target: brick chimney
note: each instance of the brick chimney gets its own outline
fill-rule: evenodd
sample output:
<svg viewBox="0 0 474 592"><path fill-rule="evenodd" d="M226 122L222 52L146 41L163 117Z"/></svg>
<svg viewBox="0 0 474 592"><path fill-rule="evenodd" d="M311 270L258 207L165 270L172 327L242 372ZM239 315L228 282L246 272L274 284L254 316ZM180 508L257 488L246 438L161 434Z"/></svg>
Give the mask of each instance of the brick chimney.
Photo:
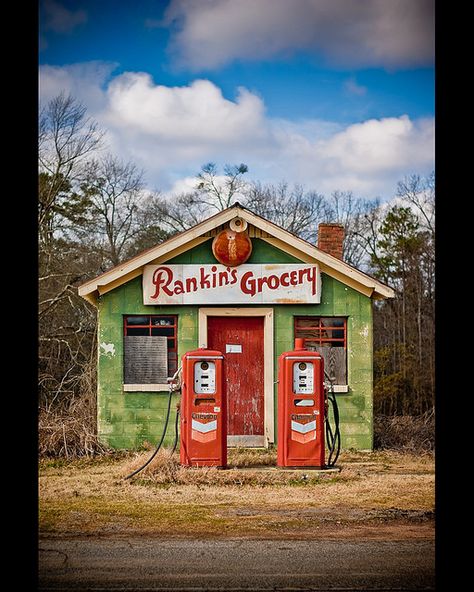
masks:
<svg viewBox="0 0 474 592"><path fill-rule="evenodd" d="M344 225L337 223L320 223L318 226L318 248L321 250L342 260L343 251L344 229Z"/></svg>

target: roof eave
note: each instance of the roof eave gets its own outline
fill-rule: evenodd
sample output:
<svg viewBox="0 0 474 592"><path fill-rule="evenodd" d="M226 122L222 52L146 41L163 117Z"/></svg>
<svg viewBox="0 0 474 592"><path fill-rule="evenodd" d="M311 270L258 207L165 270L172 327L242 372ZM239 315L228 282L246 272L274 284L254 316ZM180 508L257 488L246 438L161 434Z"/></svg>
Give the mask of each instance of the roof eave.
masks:
<svg viewBox="0 0 474 592"><path fill-rule="evenodd" d="M345 262L321 250L313 244L298 237L256 214L237 203L225 210L221 211L193 227L175 235L166 241L141 253L129 260L116 266L93 279L89 280L78 287L78 294L97 306L97 297L100 292L99 287L104 287L122 277L129 274L174 250L182 247L193 239L197 239L210 230L228 221L238 214L250 223L292 246L295 250L305 254L319 261L328 267L336 270L341 274L359 283L367 289L372 290L370 297L377 299L384 298L394 298L395 294L393 289Z"/></svg>

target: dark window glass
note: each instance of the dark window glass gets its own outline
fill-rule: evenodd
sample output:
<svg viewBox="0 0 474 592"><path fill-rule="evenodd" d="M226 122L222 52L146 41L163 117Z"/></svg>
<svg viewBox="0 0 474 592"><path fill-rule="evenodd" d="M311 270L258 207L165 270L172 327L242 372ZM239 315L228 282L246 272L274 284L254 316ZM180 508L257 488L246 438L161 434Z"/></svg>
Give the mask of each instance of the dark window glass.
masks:
<svg viewBox="0 0 474 592"><path fill-rule="evenodd" d="M149 330L150 329L146 328L129 327L126 334L130 336L130 335L141 336L148 336L149 334Z"/></svg>
<svg viewBox="0 0 474 592"><path fill-rule="evenodd" d="M129 316L127 317L126 318L126 324L129 325L149 325L149 317L147 316Z"/></svg>
<svg viewBox="0 0 474 592"><path fill-rule="evenodd" d="M175 332L174 328L162 327L152 327L151 330L151 334L153 335L157 335L173 337L175 333Z"/></svg>

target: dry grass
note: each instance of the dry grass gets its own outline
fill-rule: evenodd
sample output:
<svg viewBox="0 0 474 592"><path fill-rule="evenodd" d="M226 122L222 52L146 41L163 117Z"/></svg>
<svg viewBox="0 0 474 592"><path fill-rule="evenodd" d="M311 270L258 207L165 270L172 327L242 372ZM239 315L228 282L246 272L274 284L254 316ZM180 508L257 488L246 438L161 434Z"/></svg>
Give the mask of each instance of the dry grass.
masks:
<svg viewBox="0 0 474 592"><path fill-rule="evenodd" d="M252 464L270 463L272 451L232 451L233 463L246 468L228 470L183 468L178 465L177 456L163 449L149 468L130 480L124 480L124 476L148 459L149 453L70 461L41 461L40 466L40 524L42 532L57 536L76 534L128 534L137 532L165 536L267 536L276 537L295 536L295 532L310 537L328 534L332 527L347 525L376 528L401 520L416 533L420 533L427 525L434 509L434 460L432 454L416 455L382 451L373 453L343 452L340 459L341 473L304 478L306 471L257 470Z"/></svg>
<svg viewBox="0 0 474 592"><path fill-rule="evenodd" d="M276 464L277 453L275 448L261 449L237 448L230 448L228 451L228 466L231 467L241 468L246 467L252 467L275 466Z"/></svg>
<svg viewBox="0 0 474 592"><path fill-rule="evenodd" d="M241 486L245 485L261 487L281 485L302 485L328 479L344 479L344 477L336 476L331 472L311 477L312 471L296 470L276 470L276 450L254 449L230 449L228 460L228 469L222 470L212 467L193 468L189 467L184 467L179 464L179 454L172 454L166 450L160 450L150 464L133 478L142 485L189 485L212 486ZM123 477L127 476L144 464L151 453L139 453L124 468Z"/></svg>
<svg viewBox="0 0 474 592"><path fill-rule="evenodd" d="M39 416L39 452L41 457L74 459L80 457L91 457L104 454L110 454L112 451L98 441L96 430L95 390L89 385L82 395L71 400L66 407L54 406L49 410L41 408ZM420 416L375 416L374 421L374 441L376 449L384 450L388 449L416 453L421 453L434 450L435 419L433 410ZM230 449L228 460L229 466L248 467L263 466L275 464L276 452L271 450L256 455L255 451L247 449ZM155 444L150 444L148 448L153 449ZM85 377L90 376L85 372ZM143 448L147 448L146 443Z"/></svg>
<svg viewBox="0 0 474 592"><path fill-rule="evenodd" d="M86 389L82 395L74 397L65 405L55 405L45 406L40 409L38 420L38 437L39 453L41 457L60 458L72 459L85 456L86 457L110 453L112 451L98 441L96 425L96 397L93 389Z"/></svg>
<svg viewBox="0 0 474 592"><path fill-rule="evenodd" d="M419 416L383 416L379 415L374 417L374 443L376 449L386 449L404 451L415 453L420 453L434 450L435 446L435 415L434 410L431 410Z"/></svg>

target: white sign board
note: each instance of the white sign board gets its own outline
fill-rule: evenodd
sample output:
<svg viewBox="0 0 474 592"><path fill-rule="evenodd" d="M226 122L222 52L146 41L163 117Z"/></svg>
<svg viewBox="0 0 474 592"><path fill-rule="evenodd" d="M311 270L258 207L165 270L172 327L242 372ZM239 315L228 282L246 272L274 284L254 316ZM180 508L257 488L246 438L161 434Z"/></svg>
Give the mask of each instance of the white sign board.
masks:
<svg viewBox="0 0 474 592"><path fill-rule="evenodd" d="M321 283L320 270L318 264L249 264L231 268L220 264L204 265L187 264L179 265L156 264L145 266L143 274L143 301L145 305L216 304L283 304L320 303L321 293Z"/></svg>
<svg viewBox="0 0 474 592"><path fill-rule="evenodd" d="M242 345L240 344L226 344L226 352L224 353L242 353Z"/></svg>

